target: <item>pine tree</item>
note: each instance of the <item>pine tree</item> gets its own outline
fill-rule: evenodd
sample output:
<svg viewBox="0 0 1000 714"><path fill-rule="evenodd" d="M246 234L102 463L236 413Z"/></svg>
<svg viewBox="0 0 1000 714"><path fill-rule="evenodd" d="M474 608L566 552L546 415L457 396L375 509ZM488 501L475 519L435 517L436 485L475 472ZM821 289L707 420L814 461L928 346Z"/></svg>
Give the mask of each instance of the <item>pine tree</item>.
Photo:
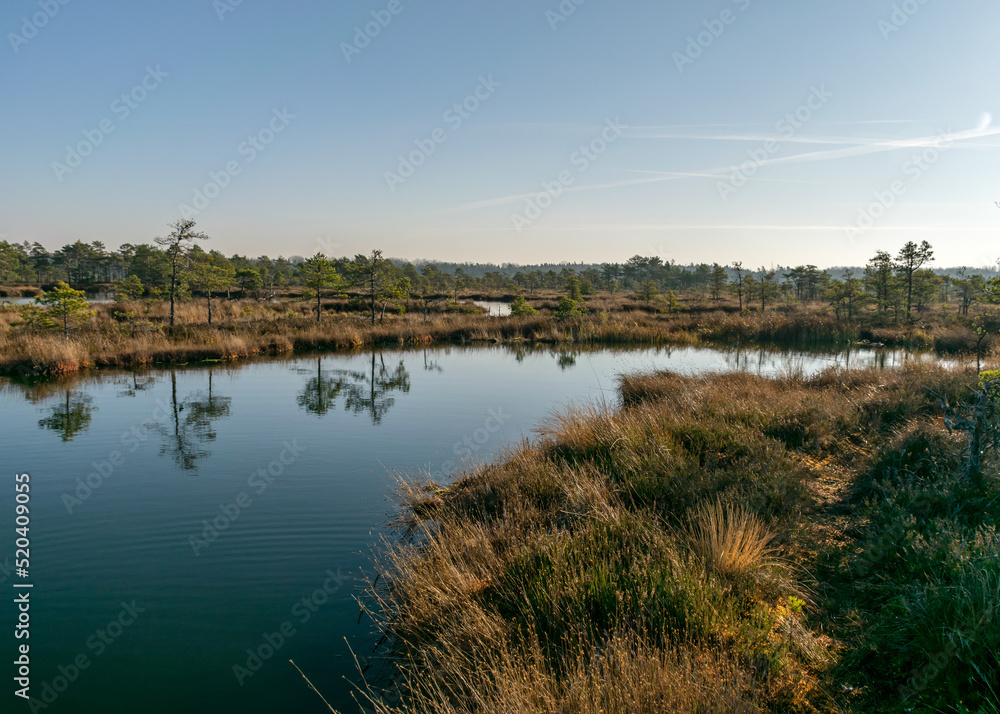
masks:
<svg viewBox="0 0 1000 714"><path fill-rule="evenodd" d="M169 286L170 304L170 326L173 327L175 323L175 298L180 278L182 274L187 253L195 240L209 240L208 236L200 232L195 232L195 221L190 219L182 219L170 225L173 230L167 237L157 237L153 240L157 245L162 246L170 262L171 269Z"/></svg>
<svg viewBox="0 0 1000 714"><path fill-rule="evenodd" d="M934 260L932 247L926 239L920 246L911 241L905 244L897 256L894 265L897 274L902 279L905 290L907 316L911 313L913 298L914 276L925 264Z"/></svg>
<svg viewBox="0 0 1000 714"><path fill-rule="evenodd" d="M321 305L322 291L328 287L339 287L342 282L341 277L337 272L332 262L321 253L317 254L306 260L298 267L303 280L303 284L310 292L315 294L316 302L316 320L320 323L321 315Z"/></svg>
<svg viewBox="0 0 1000 714"><path fill-rule="evenodd" d="M717 302L721 300L721 297L728 283L728 276L725 268L715 262L712 267L711 282L711 286L713 297Z"/></svg>
<svg viewBox="0 0 1000 714"><path fill-rule="evenodd" d="M69 327L71 322L77 321L86 315L89 304L85 298L85 292L72 289L67 283L59 282L55 288L35 300L47 308L49 314L62 324L64 337L68 338Z"/></svg>

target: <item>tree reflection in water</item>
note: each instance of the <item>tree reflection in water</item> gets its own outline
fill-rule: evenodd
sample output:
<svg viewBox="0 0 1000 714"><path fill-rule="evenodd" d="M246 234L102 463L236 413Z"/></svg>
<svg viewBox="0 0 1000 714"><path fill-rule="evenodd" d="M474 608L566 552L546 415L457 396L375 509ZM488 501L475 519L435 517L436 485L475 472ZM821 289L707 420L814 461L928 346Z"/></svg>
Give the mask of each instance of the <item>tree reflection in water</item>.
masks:
<svg viewBox="0 0 1000 714"><path fill-rule="evenodd" d="M75 436L89 428L96 407L92 406L93 398L83 392L70 390L66 387L63 397L53 406L49 408L49 415L39 420L39 427L53 431L59 434L63 442L71 441Z"/></svg>
<svg viewBox="0 0 1000 714"><path fill-rule="evenodd" d="M116 379L115 383L124 387L118 394L118 396L125 397L134 397L151 389L156 383L156 378L148 374L142 375L141 380L138 373L134 372L128 376L121 379Z"/></svg>
<svg viewBox="0 0 1000 714"><path fill-rule="evenodd" d="M437 360L433 360L429 359L429 355L427 350L423 350L423 355L424 367L425 371L441 373L444 371Z"/></svg>
<svg viewBox="0 0 1000 714"><path fill-rule="evenodd" d="M217 396L213 388L213 370L208 371L208 391L197 391L182 399L178 397L176 371L171 371L171 397L169 405L170 409L166 423L161 423L159 429L165 439L160 450L160 455L170 455L181 470L193 471L197 469L197 462L211 454L203 445L216 439L217 434L214 428L214 421L230 417L231 397Z"/></svg>
<svg viewBox="0 0 1000 714"><path fill-rule="evenodd" d="M296 398L299 407L312 414L323 416L335 407L339 397L344 396L344 409L355 414L367 413L375 425L380 424L384 416L395 405L395 397L390 395L394 392L408 393L410 389L410 376L402 360L392 369L386 366L383 355L372 352L369 371L337 370L324 371L322 358L317 358L316 374L308 379L303 389Z"/></svg>
<svg viewBox="0 0 1000 714"><path fill-rule="evenodd" d="M566 371L566 370L576 366L576 360L578 352L566 350L567 351L560 351L555 353L557 358L557 363L561 371Z"/></svg>

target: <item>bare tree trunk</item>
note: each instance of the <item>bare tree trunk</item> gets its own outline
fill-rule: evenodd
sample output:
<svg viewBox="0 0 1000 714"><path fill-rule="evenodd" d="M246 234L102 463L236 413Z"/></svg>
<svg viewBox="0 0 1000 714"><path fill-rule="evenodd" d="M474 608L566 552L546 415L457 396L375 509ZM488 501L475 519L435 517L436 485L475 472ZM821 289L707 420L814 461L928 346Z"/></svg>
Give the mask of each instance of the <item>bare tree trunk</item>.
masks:
<svg viewBox="0 0 1000 714"><path fill-rule="evenodd" d="M175 251L172 262L172 270L170 290L170 326L174 328L175 322L175 295L177 266L177 255Z"/></svg>

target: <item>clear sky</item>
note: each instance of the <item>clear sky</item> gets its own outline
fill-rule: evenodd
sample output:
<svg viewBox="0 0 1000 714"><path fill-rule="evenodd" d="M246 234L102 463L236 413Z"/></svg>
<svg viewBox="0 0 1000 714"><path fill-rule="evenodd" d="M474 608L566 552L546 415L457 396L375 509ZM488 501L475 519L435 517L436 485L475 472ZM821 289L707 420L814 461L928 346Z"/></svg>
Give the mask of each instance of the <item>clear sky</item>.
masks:
<svg viewBox="0 0 1000 714"><path fill-rule="evenodd" d="M39 241L51 249L71 241L148 242L184 214L195 218L221 252L258 255L352 254L382 248L389 256L466 261L622 261L637 253L680 262L863 264L877 248L895 252L905 240L930 240L940 265L986 265L1000 257L999 108L1000 6L993 0L770 0L650 1L572 0L441 1L89 0L6 0L0 7L0 97L0 232L7 241Z"/></svg>

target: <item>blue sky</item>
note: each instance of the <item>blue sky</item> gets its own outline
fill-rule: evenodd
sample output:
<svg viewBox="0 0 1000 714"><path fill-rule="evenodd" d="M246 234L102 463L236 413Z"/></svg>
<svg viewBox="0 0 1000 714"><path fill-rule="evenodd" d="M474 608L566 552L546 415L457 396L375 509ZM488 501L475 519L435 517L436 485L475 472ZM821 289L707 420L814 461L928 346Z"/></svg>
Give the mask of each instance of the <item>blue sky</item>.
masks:
<svg viewBox="0 0 1000 714"><path fill-rule="evenodd" d="M5 109L0 116L0 232L9 241L39 241L52 249L73 240L146 243L182 215L191 215L225 254L354 254L378 247L394 257L471 261L622 261L637 253L681 262L861 264L878 248L895 252L905 240L931 240L940 265L986 265L1000 257L999 110L995 86L1000 70L1000 5L984 0L844 0L836 3L742 0L689 3L531 0L501 2L182 0L165 3L117 0L7 0L0 10L0 83Z"/></svg>

